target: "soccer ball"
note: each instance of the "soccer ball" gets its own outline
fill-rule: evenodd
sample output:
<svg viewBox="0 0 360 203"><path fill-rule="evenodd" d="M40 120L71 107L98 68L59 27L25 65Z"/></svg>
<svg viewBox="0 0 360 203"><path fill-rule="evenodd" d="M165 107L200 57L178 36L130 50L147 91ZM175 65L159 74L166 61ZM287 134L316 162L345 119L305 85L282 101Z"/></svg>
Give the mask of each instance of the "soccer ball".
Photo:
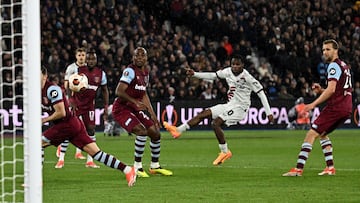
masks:
<svg viewBox="0 0 360 203"><path fill-rule="evenodd" d="M79 92L88 88L88 79L86 75L81 73L74 73L76 74L72 74L69 78L69 86L70 90L74 91L75 92Z"/></svg>

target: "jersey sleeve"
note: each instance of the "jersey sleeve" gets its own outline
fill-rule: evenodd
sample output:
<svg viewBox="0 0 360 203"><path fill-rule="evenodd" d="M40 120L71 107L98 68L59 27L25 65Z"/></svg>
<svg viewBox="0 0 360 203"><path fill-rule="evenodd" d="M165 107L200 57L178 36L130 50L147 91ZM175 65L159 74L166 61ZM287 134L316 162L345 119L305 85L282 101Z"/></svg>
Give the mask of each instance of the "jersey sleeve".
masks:
<svg viewBox="0 0 360 203"><path fill-rule="evenodd" d="M54 104L58 102L63 100L63 98L62 91L60 87L55 85L50 86L47 90L47 96L51 103Z"/></svg>
<svg viewBox="0 0 360 203"><path fill-rule="evenodd" d="M342 71L340 67L337 63L333 62L331 63L330 63L327 70L328 80L333 80L331 79L339 80L342 73Z"/></svg>
<svg viewBox="0 0 360 203"><path fill-rule="evenodd" d="M128 84L132 83L131 82L135 77L135 73L133 69L128 67L123 71L122 77L121 75L120 81L124 82Z"/></svg>
<svg viewBox="0 0 360 203"><path fill-rule="evenodd" d="M246 80L247 81L249 85L253 92L254 91L256 93L260 92L263 88L263 87L259 81L249 74L248 73Z"/></svg>
<svg viewBox="0 0 360 203"><path fill-rule="evenodd" d="M107 83L107 79L106 75L104 71L102 71L102 74L101 85L106 85Z"/></svg>
<svg viewBox="0 0 360 203"><path fill-rule="evenodd" d="M227 78L229 74L228 75L229 71L230 70L231 71L229 68L225 68L227 69L223 69L216 71L216 76L221 79L226 79Z"/></svg>
<svg viewBox="0 0 360 203"><path fill-rule="evenodd" d="M74 63L72 64L70 64L66 69L65 73L64 80L69 80L69 77L73 74L78 72L78 68L76 64Z"/></svg>

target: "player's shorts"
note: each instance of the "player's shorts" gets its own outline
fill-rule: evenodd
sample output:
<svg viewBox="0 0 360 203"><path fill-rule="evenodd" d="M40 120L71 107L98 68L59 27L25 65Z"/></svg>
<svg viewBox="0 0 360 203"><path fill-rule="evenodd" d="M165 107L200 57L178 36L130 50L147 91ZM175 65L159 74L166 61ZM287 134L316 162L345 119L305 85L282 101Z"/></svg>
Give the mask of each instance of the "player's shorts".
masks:
<svg viewBox="0 0 360 203"><path fill-rule="evenodd" d="M330 133L335 130L338 126L343 125L346 120L350 118L351 114L351 113L348 112L334 111L330 109L325 107L320 113L318 117L316 119L311 126L311 128L321 135L326 135Z"/></svg>
<svg viewBox="0 0 360 203"><path fill-rule="evenodd" d="M147 112L141 111L133 111L129 109L125 108L120 109L122 110L117 110L113 111L113 117L116 122L123 128L128 132L132 132L133 128L138 125L140 124L144 126L147 129L154 125L154 123Z"/></svg>
<svg viewBox="0 0 360 203"><path fill-rule="evenodd" d="M43 140L47 142L50 142L50 144L57 146L59 145L66 140L68 140L77 147L81 149L88 144L93 142L93 141L88 135L84 125L81 120L77 117L73 116L68 119L68 120L58 123L54 125L44 132L43 133Z"/></svg>
<svg viewBox="0 0 360 203"><path fill-rule="evenodd" d="M95 126L95 111L87 111L80 114L77 114L78 117L84 122L85 126Z"/></svg>
<svg viewBox="0 0 360 203"><path fill-rule="evenodd" d="M226 125L229 126L238 124L241 120L245 118L247 114L248 107L239 105L235 105L232 103L228 103L224 104L219 104L209 108L211 110L212 114L212 119L219 117L223 120Z"/></svg>

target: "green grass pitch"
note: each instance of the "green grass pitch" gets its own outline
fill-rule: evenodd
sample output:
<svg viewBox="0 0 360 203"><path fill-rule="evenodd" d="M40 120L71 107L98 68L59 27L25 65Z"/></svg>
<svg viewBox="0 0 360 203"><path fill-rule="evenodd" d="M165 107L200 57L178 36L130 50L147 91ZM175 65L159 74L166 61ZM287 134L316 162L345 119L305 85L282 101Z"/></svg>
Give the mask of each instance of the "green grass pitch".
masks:
<svg viewBox="0 0 360 203"><path fill-rule="evenodd" d="M153 175L149 178L138 178L135 186L131 188L127 187L124 175L118 171L107 167L99 163L101 169L91 169L85 168L85 160L74 160L74 146L70 146L65 158L65 166L62 170L53 168L57 159L55 155L55 147L46 148L45 161L43 168L43 201L52 203L63 202L161 202L293 202L360 202L360 135L358 130L340 130L334 131L330 136L334 147L334 159L337 172L336 176L329 176L321 177L317 175L325 166L324 158L318 141L316 141L307 163L302 177L284 177L280 175L295 166L300 147L307 131L266 130L232 130L225 131L229 148L233 151L233 157L220 166L213 166L212 162L216 157L219 151L217 141L212 131L189 131L184 133L181 138L175 140L166 132L162 132L161 165L165 168L171 169L175 174L171 177ZM134 138L124 134L119 137L106 137L101 133L97 133L97 142L101 149L114 155L121 160L129 164L133 164ZM149 144L147 144L143 162L144 168L148 168L150 160Z"/></svg>

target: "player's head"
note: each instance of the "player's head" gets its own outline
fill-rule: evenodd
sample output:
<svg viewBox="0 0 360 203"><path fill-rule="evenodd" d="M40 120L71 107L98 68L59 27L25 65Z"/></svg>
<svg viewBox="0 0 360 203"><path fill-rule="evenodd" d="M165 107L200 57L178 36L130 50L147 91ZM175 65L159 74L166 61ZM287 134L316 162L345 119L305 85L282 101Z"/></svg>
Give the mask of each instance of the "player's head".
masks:
<svg viewBox="0 0 360 203"><path fill-rule="evenodd" d="M93 50L92 50L88 52L86 56L86 62L89 68L92 68L96 66L97 62L97 56L95 51Z"/></svg>
<svg viewBox="0 0 360 203"><path fill-rule="evenodd" d="M240 55L233 55L231 59L231 69L234 75L238 75L243 72L244 64L244 58Z"/></svg>
<svg viewBox="0 0 360 203"><path fill-rule="evenodd" d="M337 42L333 39L328 39L323 42L322 49L323 55L325 62L329 63L333 61L337 58L338 58L338 52L339 46Z"/></svg>
<svg viewBox="0 0 360 203"><path fill-rule="evenodd" d="M78 47L75 51L75 53L76 61L77 65L81 66L85 65L86 59L86 49L83 47L79 48Z"/></svg>
<svg viewBox="0 0 360 203"><path fill-rule="evenodd" d="M41 87L43 88L44 85L48 77L48 72L46 67L42 66L41 69Z"/></svg>
<svg viewBox="0 0 360 203"><path fill-rule="evenodd" d="M146 65L147 59L147 52L145 48L141 47L137 47L134 51L133 59L133 63L138 67L142 67Z"/></svg>
<svg viewBox="0 0 360 203"><path fill-rule="evenodd" d="M299 97L295 102L295 105L304 103L304 98L303 97Z"/></svg>

